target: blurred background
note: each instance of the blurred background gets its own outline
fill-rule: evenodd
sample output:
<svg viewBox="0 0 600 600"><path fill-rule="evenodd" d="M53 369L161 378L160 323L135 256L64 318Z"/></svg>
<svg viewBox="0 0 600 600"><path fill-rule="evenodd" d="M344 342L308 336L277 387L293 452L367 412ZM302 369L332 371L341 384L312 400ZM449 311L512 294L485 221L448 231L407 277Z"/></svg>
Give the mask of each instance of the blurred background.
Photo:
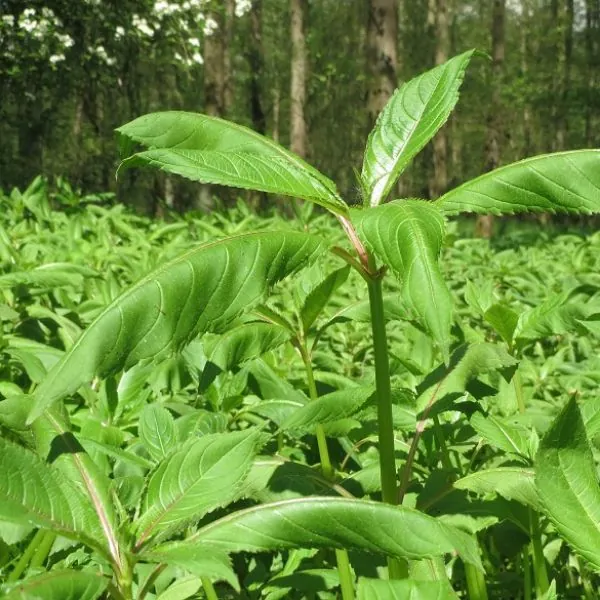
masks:
<svg viewBox="0 0 600 600"><path fill-rule="evenodd" d="M365 138L377 114L397 85L467 49L476 48L488 55L474 60L466 78L458 108L450 121L404 175L397 194L430 198L481 172L533 154L600 145L600 0L138 0L0 0L0 188L24 187L37 175L62 176L83 193L116 191L115 170L120 157L114 128L140 115L157 110L191 110L228 118L272 137L301 154L335 180L346 200L361 201L353 169L360 169ZM196 185L155 172L132 172L118 184L118 199L148 214L160 213L162 205L177 209L210 208ZM241 193L213 189L225 204ZM251 197L257 208L270 200Z"/></svg>

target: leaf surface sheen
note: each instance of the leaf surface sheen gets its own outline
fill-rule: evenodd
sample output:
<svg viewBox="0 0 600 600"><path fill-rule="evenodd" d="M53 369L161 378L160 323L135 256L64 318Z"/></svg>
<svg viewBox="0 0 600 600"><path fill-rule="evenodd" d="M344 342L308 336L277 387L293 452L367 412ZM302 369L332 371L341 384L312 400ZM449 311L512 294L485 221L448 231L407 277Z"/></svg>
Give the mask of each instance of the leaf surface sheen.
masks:
<svg viewBox="0 0 600 600"><path fill-rule="evenodd" d="M536 457L535 470L535 481L544 510L560 534L576 552L585 558L596 571L600 571L600 490L597 472L584 424L574 397L560 413L542 440Z"/></svg>
<svg viewBox="0 0 600 600"><path fill-rule="evenodd" d="M257 429L238 432L206 435L184 446L164 460L151 475L142 504L142 513L135 525L138 536L138 548L157 532L174 529L191 520L198 520L207 513L232 501L238 496L243 482L252 465L258 447L259 435Z"/></svg>
<svg viewBox="0 0 600 600"><path fill-rule="evenodd" d="M297 197L317 203L336 214L347 215L347 206L340 198L334 183L316 169L272 140L240 125L207 115L178 111L168 111L144 115L116 130L124 136L150 148L124 160L118 170L139 166L154 166L193 180Z"/></svg>
<svg viewBox="0 0 600 600"><path fill-rule="evenodd" d="M369 136L365 153L361 177L364 189L367 193L370 206L376 206L382 203L391 190L397 179L413 158L429 141L446 121L458 100L458 91L462 83L465 71L474 52L468 51L407 82L396 91L379 116L376 124Z"/></svg>
<svg viewBox="0 0 600 600"><path fill-rule="evenodd" d="M439 267L438 260L445 233L444 219L440 213L431 203L420 200L397 200L382 206L366 210L357 210L352 212L353 221L357 224L358 233L381 260L388 266L401 281L403 297L408 305L423 321L444 354L447 354L450 337L450 328L452 320L452 299Z"/></svg>
<svg viewBox="0 0 600 600"><path fill-rule="evenodd" d="M161 460L167 456L177 443L177 433L175 427L174 420L170 412L165 408L157 403L144 407L140 415L138 427L140 440L152 458L156 460Z"/></svg>
<svg viewBox="0 0 600 600"><path fill-rule="evenodd" d="M242 312L258 302L270 286L308 263L322 248L321 241L310 235L294 232L270 232L243 235L200 246L178 257L152 272L124 292L99 315L36 390L36 402L30 416L30 422L54 402L77 391L80 386L96 376L106 376L131 367L142 360L148 361L166 356L180 349L200 332L219 331Z"/></svg>
<svg viewBox="0 0 600 600"><path fill-rule="evenodd" d="M90 570L77 571L72 569L61 569L28 578L19 582L12 586L3 588L5 595L1 596L7 600L96 600L102 593L108 585L108 579Z"/></svg>
<svg viewBox="0 0 600 600"><path fill-rule="evenodd" d="M453 215L463 212L502 214L515 214L525 212L539 212L581 214L591 214L600 212L600 150L595 149L562 152L537 156L504 166L472 180L448 192L434 203L444 214Z"/></svg>
<svg viewBox="0 0 600 600"><path fill-rule="evenodd" d="M259 552L298 547L355 548L406 558L431 558L456 551L462 559L481 568L478 551L475 543L469 535L417 510L364 500L326 497L311 497L288 500L262 505L237 512L211 523L183 542L174 542L163 547L193 546L206 544L228 552Z"/></svg>

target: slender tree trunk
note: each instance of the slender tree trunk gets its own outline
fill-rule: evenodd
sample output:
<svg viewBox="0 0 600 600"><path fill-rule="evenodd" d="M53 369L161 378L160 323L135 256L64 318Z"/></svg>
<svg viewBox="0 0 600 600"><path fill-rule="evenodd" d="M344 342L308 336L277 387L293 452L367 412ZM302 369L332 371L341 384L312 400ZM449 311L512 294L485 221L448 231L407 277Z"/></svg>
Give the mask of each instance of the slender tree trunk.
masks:
<svg viewBox="0 0 600 600"><path fill-rule="evenodd" d="M290 138L290 149L301 157L306 157L308 149L308 133L305 115L306 93L308 70L305 28L308 6L308 0L290 0L292 56L291 67L291 91Z"/></svg>
<svg viewBox="0 0 600 600"><path fill-rule="evenodd" d="M225 0L224 15L223 42L223 114L228 117L231 116L234 97L234 81L231 57L231 51L234 31L235 13L235 0Z"/></svg>
<svg viewBox="0 0 600 600"><path fill-rule="evenodd" d="M430 187L430 196L434 198L439 196L446 190L448 183L447 163L448 147L447 129L444 126L433 139L433 160L434 172ZM438 65L445 63L448 59L450 50L450 24L448 0L436 0L435 13L436 49L435 50L435 64Z"/></svg>
<svg viewBox="0 0 600 600"><path fill-rule="evenodd" d="M529 43L529 35L531 24L531 13L530 0L523 0L522 4L523 8L523 20L521 28L521 78L523 82L527 82L528 78L529 66L528 60L530 52ZM522 158L534 154L532 146L532 136L531 113L529 97L525 93L523 101L522 128L523 145L521 153Z"/></svg>
<svg viewBox="0 0 600 600"><path fill-rule="evenodd" d="M492 39L491 99L487 122L487 132L485 154L485 170L490 171L498 167L501 161L501 142L504 134L503 121L501 113L501 79L505 54L505 6L506 0L494 0L491 31ZM477 218L476 229L476 234L485 238L491 238L493 227L493 217L489 215L483 215Z"/></svg>
<svg viewBox="0 0 600 600"><path fill-rule="evenodd" d="M281 95L278 83L277 83L272 92L273 102L273 106L272 111L273 115L272 120L272 136L275 141L279 143L280 135L280 99Z"/></svg>
<svg viewBox="0 0 600 600"><path fill-rule="evenodd" d="M396 88L398 63L397 54L398 22L398 6L396 0L369 0L369 8L367 38L367 65L369 73L367 100L367 113L371 127Z"/></svg>
<svg viewBox="0 0 600 600"><path fill-rule="evenodd" d="M566 138L568 130L568 105L571 81L571 73L573 41L574 0L564 0L564 4L562 8L564 12L562 21L563 37L562 70L556 133L555 150L563 150L566 146Z"/></svg>
<svg viewBox="0 0 600 600"><path fill-rule="evenodd" d="M247 54L247 58L250 69L249 94L250 100L250 109L253 129L262 134L266 133L266 118L263 106L261 78L264 71L265 60L264 59L264 50L262 38L262 0L253 0L250 14L251 34L251 38Z"/></svg>

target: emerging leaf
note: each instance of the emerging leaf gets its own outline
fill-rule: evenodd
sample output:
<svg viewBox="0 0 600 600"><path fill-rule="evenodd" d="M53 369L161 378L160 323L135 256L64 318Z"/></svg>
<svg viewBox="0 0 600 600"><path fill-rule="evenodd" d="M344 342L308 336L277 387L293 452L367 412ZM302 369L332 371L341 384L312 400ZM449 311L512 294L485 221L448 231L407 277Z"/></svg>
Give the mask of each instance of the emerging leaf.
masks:
<svg viewBox="0 0 600 600"><path fill-rule="evenodd" d="M373 130L369 136L365 153L361 178L370 206L377 206L385 200L399 176L418 152L427 144L446 121L458 100L458 91L462 83L465 71L474 52L468 51L407 82L397 90L382 111Z"/></svg>
<svg viewBox="0 0 600 600"><path fill-rule="evenodd" d="M167 172L178 174L187 178L205 183L218 184L301 198L319 204L334 213L342 215L347 214L347 206L340 198L333 182L307 163L275 142L245 127L214 117L189 112L168 111L145 115L117 129L121 135L147 146L149 150L137 153L122 162L119 171L136 166L156 166Z"/></svg>

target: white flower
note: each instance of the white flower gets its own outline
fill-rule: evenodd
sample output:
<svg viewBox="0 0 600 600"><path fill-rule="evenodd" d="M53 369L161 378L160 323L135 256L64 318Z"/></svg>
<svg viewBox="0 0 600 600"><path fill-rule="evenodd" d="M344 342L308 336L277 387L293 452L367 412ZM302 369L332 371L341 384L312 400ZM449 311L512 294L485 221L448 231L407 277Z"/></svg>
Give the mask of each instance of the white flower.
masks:
<svg viewBox="0 0 600 600"><path fill-rule="evenodd" d="M200 48L200 43L199 39L195 38L190 38L188 41L190 45L198 48L199 46Z"/></svg>
<svg viewBox="0 0 600 600"><path fill-rule="evenodd" d="M197 52L193 54L192 59L196 64L203 64L203 58L201 54Z"/></svg>
<svg viewBox="0 0 600 600"><path fill-rule="evenodd" d="M74 45L74 41L70 35L68 34L57 34L57 38L60 43L66 48L70 48Z"/></svg>
<svg viewBox="0 0 600 600"><path fill-rule="evenodd" d="M212 17L208 17L205 22L203 30L205 35L209 36L216 32L218 28L218 23Z"/></svg>
<svg viewBox="0 0 600 600"><path fill-rule="evenodd" d="M32 8L28 8L23 11L23 17L24 15L25 19L29 19L31 17L35 16L36 11Z"/></svg>
<svg viewBox="0 0 600 600"><path fill-rule="evenodd" d="M49 59L50 63L54 65L61 61L65 60L65 56L62 54L54 54L49 57Z"/></svg>
<svg viewBox="0 0 600 600"><path fill-rule="evenodd" d="M6 15L2 16L2 21L4 24L12 27L13 26L15 21L13 15Z"/></svg>
<svg viewBox="0 0 600 600"><path fill-rule="evenodd" d="M118 38L123 37L125 34L125 29L121 26L117 26L115 30L115 36Z"/></svg>
<svg viewBox="0 0 600 600"><path fill-rule="evenodd" d="M141 32L148 36L152 36L154 34L154 30L149 26L145 18L141 18L137 15L133 15L133 25Z"/></svg>
<svg viewBox="0 0 600 600"><path fill-rule="evenodd" d="M252 0L235 0L235 15L238 17L242 17L251 10L252 6Z"/></svg>

